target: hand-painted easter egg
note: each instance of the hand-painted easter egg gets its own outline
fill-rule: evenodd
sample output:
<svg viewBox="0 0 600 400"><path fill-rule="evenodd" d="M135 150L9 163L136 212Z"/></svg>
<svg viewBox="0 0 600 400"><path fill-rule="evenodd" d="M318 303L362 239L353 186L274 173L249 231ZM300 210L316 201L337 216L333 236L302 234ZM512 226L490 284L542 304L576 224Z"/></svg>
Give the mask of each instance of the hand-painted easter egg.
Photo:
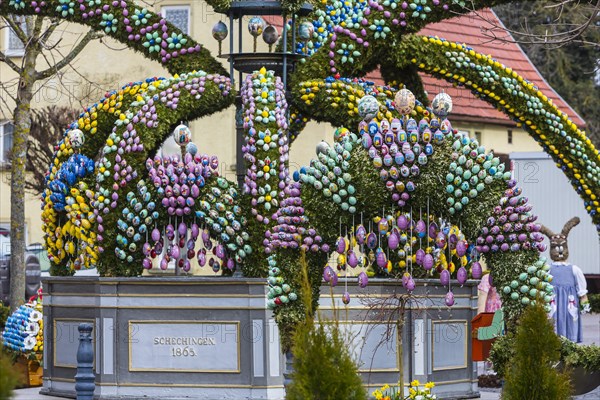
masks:
<svg viewBox="0 0 600 400"><path fill-rule="evenodd" d="M432 255L428 253L424 255L423 260L423 266L426 270L430 270L433 267L434 263L434 259Z"/></svg>
<svg viewBox="0 0 600 400"><path fill-rule="evenodd" d="M368 278L367 274L363 271L358 276L358 284L360 288L365 288L368 284Z"/></svg>
<svg viewBox="0 0 600 400"><path fill-rule="evenodd" d="M457 274L457 279L460 284L464 284L466 281L468 277L468 275L467 270L463 267L462 266L458 269Z"/></svg>
<svg viewBox="0 0 600 400"><path fill-rule="evenodd" d="M410 90L406 89L401 89L396 93L394 101L394 105L396 109L400 114L404 115L408 115L412 112L415 107L416 101L414 94Z"/></svg>
<svg viewBox="0 0 600 400"><path fill-rule="evenodd" d="M226 24L221 21L219 21L213 26L212 31L212 35L214 39L218 41L222 41L227 38L228 34L228 28Z"/></svg>
<svg viewBox="0 0 600 400"><path fill-rule="evenodd" d="M447 286L449 284L450 278L450 274L448 270L446 269L445 269L441 271L440 276L440 282L443 286Z"/></svg>
<svg viewBox="0 0 600 400"><path fill-rule="evenodd" d="M453 304L454 306L454 295L452 291L449 291L446 295L445 300L445 304L449 307L451 307Z"/></svg>
<svg viewBox="0 0 600 400"><path fill-rule="evenodd" d="M453 104L451 96L446 93L440 93L435 96L431 104L433 113L439 118L443 118L447 116L452 110Z"/></svg>

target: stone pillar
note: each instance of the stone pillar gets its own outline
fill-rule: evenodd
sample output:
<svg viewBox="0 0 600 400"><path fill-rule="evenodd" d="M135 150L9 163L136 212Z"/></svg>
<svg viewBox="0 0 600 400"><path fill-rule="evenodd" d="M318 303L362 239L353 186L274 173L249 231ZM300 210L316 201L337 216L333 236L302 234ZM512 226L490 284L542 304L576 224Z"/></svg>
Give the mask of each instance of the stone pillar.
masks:
<svg viewBox="0 0 600 400"><path fill-rule="evenodd" d="M78 328L80 334L79 339L79 345L77 353L77 372L75 376L75 387L77 398L77 400L93 400L93 396L95 389L95 377L93 369L94 350L92 344L92 337L91 335L93 328L92 324L86 323L81 323Z"/></svg>

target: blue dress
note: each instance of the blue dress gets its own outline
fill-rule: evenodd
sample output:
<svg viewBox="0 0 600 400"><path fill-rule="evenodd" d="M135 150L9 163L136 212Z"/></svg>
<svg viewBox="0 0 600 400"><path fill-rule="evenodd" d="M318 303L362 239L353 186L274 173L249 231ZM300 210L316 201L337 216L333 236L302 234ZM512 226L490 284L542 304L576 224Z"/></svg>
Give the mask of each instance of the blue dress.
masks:
<svg viewBox="0 0 600 400"><path fill-rule="evenodd" d="M551 307L550 316L554 319L556 332L559 336L563 336L572 341L578 343L582 341L582 323L579 314L579 302L577 282L573 272L573 266L570 264L557 264L553 263L549 272L553 277L552 284L554 288L554 297L550 305Z"/></svg>

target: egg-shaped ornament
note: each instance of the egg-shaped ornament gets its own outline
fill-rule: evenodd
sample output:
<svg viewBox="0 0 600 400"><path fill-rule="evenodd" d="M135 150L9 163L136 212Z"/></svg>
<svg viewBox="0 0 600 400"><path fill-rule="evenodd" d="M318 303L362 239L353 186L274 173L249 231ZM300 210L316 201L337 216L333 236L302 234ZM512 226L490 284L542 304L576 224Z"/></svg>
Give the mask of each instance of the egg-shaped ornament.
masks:
<svg viewBox="0 0 600 400"><path fill-rule="evenodd" d="M67 136L71 145L72 148L77 149L81 148L85 142L85 136L83 132L81 130L77 129L73 129L68 132Z"/></svg>
<svg viewBox="0 0 600 400"><path fill-rule="evenodd" d="M228 34L228 29L226 24L221 21L219 21L213 26L212 31L212 35L214 39L218 41L219 47L219 55L221 55L221 44L223 40L227 38Z"/></svg>
<svg viewBox="0 0 600 400"><path fill-rule="evenodd" d="M414 94L410 90L406 89L402 89L397 92L394 100L395 108L399 113L406 116L410 114L414 109L416 104L416 100Z"/></svg>
<svg viewBox="0 0 600 400"><path fill-rule="evenodd" d="M310 22L306 21L301 23L298 27L298 39L301 41L305 42L311 40L313 36L314 32L314 25Z"/></svg>
<svg viewBox="0 0 600 400"><path fill-rule="evenodd" d="M367 95L362 97L359 101L358 106L358 112L360 116L365 122L369 122L376 116L379 111L379 102L375 97L371 95Z"/></svg>
<svg viewBox="0 0 600 400"><path fill-rule="evenodd" d="M446 93L442 92L435 96L431 104L433 113L440 119L445 117L451 113L453 106L453 102L451 96Z"/></svg>
<svg viewBox="0 0 600 400"><path fill-rule="evenodd" d="M482 273L483 273L481 264L478 262L474 262L472 265L471 270L471 274L474 279L479 279L482 277Z"/></svg>
<svg viewBox="0 0 600 400"><path fill-rule="evenodd" d="M270 51L271 53L273 44L275 44L279 38L279 32L278 32L276 27L272 25L268 25L264 30L262 34L262 37L264 41L269 47L269 53Z"/></svg>
<svg viewBox="0 0 600 400"><path fill-rule="evenodd" d="M255 16L250 19L248 23L248 29L249 33L253 36L253 49L255 53L257 50L257 37L261 35L265 29L266 24L263 18L258 16Z"/></svg>
<svg viewBox="0 0 600 400"><path fill-rule="evenodd" d="M190 128L185 125L181 124L176 127L173 133L173 137L175 141L180 147L184 147L188 145L187 144L191 142L192 134Z"/></svg>
<svg viewBox="0 0 600 400"><path fill-rule="evenodd" d="M445 304L449 307L453 306L455 301L454 299L454 295L452 291L449 291L446 295L445 300Z"/></svg>
<svg viewBox="0 0 600 400"><path fill-rule="evenodd" d="M249 20L248 25L248 30L251 35L256 38L257 37L261 35L265 29L266 24L263 18L259 16L254 16Z"/></svg>
<svg viewBox="0 0 600 400"><path fill-rule="evenodd" d="M441 271L440 276L440 282L443 286L447 286L449 284L450 280L450 272L446 269L445 269Z"/></svg>
<svg viewBox="0 0 600 400"><path fill-rule="evenodd" d="M322 140L316 147L316 151L317 155L320 154L322 154L327 155L330 148L330 146L326 141Z"/></svg>

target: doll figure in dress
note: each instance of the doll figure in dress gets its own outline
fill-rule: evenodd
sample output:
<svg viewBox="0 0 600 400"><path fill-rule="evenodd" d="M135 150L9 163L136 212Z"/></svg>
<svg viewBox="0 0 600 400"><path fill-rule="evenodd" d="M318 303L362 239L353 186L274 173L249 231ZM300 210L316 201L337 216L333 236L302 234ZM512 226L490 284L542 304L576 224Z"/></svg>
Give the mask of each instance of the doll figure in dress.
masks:
<svg viewBox="0 0 600 400"><path fill-rule="evenodd" d="M550 272L553 278L551 282L554 288L553 298L550 304L549 317L554 319L556 333L574 342L578 343L582 341L582 325L580 314L589 312L590 307L587 295L587 285L583 272L579 267L568 262L569 252L567 238L571 229L581 222L577 216L567 222L560 233L553 233L549 228L542 226L541 232L550 239L550 256L552 260Z"/></svg>

